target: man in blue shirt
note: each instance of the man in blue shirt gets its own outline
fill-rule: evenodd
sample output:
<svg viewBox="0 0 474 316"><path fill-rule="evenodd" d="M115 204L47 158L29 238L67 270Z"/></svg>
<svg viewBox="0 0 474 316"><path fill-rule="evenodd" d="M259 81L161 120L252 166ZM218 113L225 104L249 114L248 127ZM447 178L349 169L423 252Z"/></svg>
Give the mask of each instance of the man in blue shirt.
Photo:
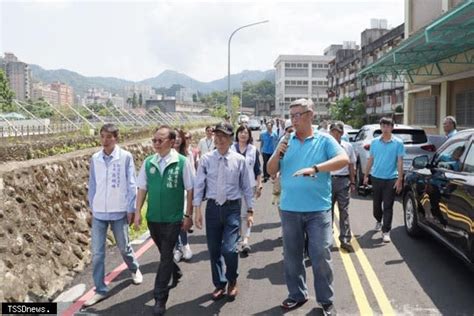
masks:
<svg viewBox="0 0 474 316"><path fill-rule="evenodd" d="M208 198L205 215L207 244L210 256L212 279L215 288L211 295L212 300L221 299L225 294L227 285L227 294L230 299L235 299L238 293L237 285L238 269L238 242L240 229L241 201L243 194L247 207L247 226L253 226L253 192L245 158L240 154L229 149L233 142L233 129L231 124L225 122L217 125L214 130L215 135L214 140L216 149L203 156L198 167L194 185L194 194L193 205L195 209L195 224L197 228L202 229L202 215L200 206L204 198Z"/></svg>
<svg viewBox="0 0 474 316"><path fill-rule="evenodd" d="M391 242L390 235L393 213L393 207L395 196L395 192L400 193L402 189L403 179L403 157L405 154L405 149L402 140L393 136L392 132L394 127L393 119L384 117L380 120L380 124L382 135L373 139L370 146L370 152L364 176L364 185L368 185L368 178L370 173L373 190L373 215L376 220L375 231L382 231L383 242L387 243Z"/></svg>
<svg viewBox="0 0 474 316"><path fill-rule="evenodd" d="M306 233L308 237L308 247L313 269L315 289L318 303L322 305L325 315L330 315L334 312L333 303L334 298L332 265L330 248L332 244L331 191L331 181L330 172L340 169L348 164L349 160L343 148L328 133L313 132L312 123L314 114L312 100L300 99L290 103L290 116L295 132L290 134L289 138L283 138L268 163L268 171L272 176L280 172L281 182L281 195L280 204L283 234L284 264L285 278L289 293L288 298L283 301L281 305L283 309L288 310L298 307L307 301L308 293L305 277L305 267L303 263L303 252Z"/></svg>
<svg viewBox="0 0 474 316"><path fill-rule="evenodd" d="M267 171L267 163L274 151L278 140L278 136L276 132L273 131L273 125L272 121L266 122L266 131L263 131L260 136L261 145L261 149L263 161L263 174L264 172L263 182L267 182L270 177L269 173Z"/></svg>
<svg viewBox="0 0 474 316"><path fill-rule="evenodd" d="M134 160L131 153L120 148L117 144L119 133L118 128L112 124L105 124L100 130L101 150L93 155L90 161L89 186L88 194L89 204L92 210L92 230L91 235L93 278L96 294L83 305L87 307L95 304L105 298L109 290L104 282L105 270L105 258L107 230L110 224L117 245L124 260L132 274L133 283L138 284L142 283L143 278L137 261L129 241L128 226L132 219L135 211L136 191L136 181Z"/></svg>

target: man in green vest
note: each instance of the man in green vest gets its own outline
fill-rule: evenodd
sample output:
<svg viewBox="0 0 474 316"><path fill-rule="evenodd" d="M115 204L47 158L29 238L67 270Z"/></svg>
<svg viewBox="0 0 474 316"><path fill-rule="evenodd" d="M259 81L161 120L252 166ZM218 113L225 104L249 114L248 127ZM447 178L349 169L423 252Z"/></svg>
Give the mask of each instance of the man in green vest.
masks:
<svg viewBox="0 0 474 316"><path fill-rule="evenodd" d="M154 291L155 304L153 310L154 315L164 315L169 292L168 285L172 276L174 285L182 275L180 268L173 260L173 251L181 229L187 231L192 225L193 173L191 164L187 158L172 149L176 136L175 130L167 126L160 126L156 130L152 139L153 146L156 153L146 158L139 173L137 184L138 188L137 205L134 221L135 227L139 227L141 220L141 209L147 196L147 207L146 218L151 237L157 246L161 256L155 280ZM187 190L187 211L183 214L184 204L184 194Z"/></svg>

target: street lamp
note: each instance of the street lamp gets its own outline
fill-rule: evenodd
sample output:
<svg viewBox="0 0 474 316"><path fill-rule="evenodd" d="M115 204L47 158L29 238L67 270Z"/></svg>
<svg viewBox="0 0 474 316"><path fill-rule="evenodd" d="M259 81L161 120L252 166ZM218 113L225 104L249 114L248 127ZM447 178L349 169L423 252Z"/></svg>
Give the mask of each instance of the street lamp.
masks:
<svg viewBox="0 0 474 316"><path fill-rule="evenodd" d="M238 31L244 28L250 27L256 25L266 23L270 21L268 20L263 20L265 21L261 21L246 25L240 27L234 30L231 34L228 41L228 75L227 96L227 109L229 114L232 114L231 100L230 83L230 46L233 35Z"/></svg>

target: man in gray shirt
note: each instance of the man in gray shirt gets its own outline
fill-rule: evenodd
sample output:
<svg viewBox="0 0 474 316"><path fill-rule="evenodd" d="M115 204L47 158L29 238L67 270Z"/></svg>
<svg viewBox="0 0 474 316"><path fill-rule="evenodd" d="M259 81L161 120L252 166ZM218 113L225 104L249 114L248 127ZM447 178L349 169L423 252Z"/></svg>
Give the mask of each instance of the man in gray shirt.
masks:
<svg viewBox="0 0 474 316"><path fill-rule="evenodd" d="M238 253L237 249L240 227L241 198L243 193L248 206L247 219L249 227L253 224L253 194L247 169L245 158L236 152L229 150L233 140L233 127L228 123L224 122L217 125L214 130L216 150L211 151L202 157L197 172L194 185L194 194L193 205L195 209L195 224L197 228L202 229L202 221L201 204L204 198L208 198L205 215L207 244L210 256L212 279L215 289L211 294L214 301L224 297L227 285L227 294L231 300L235 298L238 292L237 285ZM225 262L226 271L223 270Z"/></svg>

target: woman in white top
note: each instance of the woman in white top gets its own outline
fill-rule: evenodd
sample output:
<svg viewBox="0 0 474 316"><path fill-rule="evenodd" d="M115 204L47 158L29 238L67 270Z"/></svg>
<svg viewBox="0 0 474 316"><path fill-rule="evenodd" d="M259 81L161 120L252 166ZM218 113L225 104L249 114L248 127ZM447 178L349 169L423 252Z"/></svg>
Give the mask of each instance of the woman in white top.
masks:
<svg viewBox="0 0 474 316"><path fill-rule="evenodd" d="M247 125L241 125L236 132L236 141L230 149L241 154L245 157L249 174L250 181L255 193L254 199L259 198L263 188L261 179L260 154L257 148L252 143L253 141L251 131ZM241 233L242 239L241 246L241 250L244 254L248 254L251 249L248 242L250 237L251 229L247 224L247 206L244 199L242 199L241 216Z"/></svg>
<svg viewBox="0 0 474 316"><path fill-rule="evenodd" d="M206 153L211 152L215 148L213 136L213 129L211 126L207 126L205 129L206 136L199 141L198 146L199 154L199 158L206 154Z"/></svg>

